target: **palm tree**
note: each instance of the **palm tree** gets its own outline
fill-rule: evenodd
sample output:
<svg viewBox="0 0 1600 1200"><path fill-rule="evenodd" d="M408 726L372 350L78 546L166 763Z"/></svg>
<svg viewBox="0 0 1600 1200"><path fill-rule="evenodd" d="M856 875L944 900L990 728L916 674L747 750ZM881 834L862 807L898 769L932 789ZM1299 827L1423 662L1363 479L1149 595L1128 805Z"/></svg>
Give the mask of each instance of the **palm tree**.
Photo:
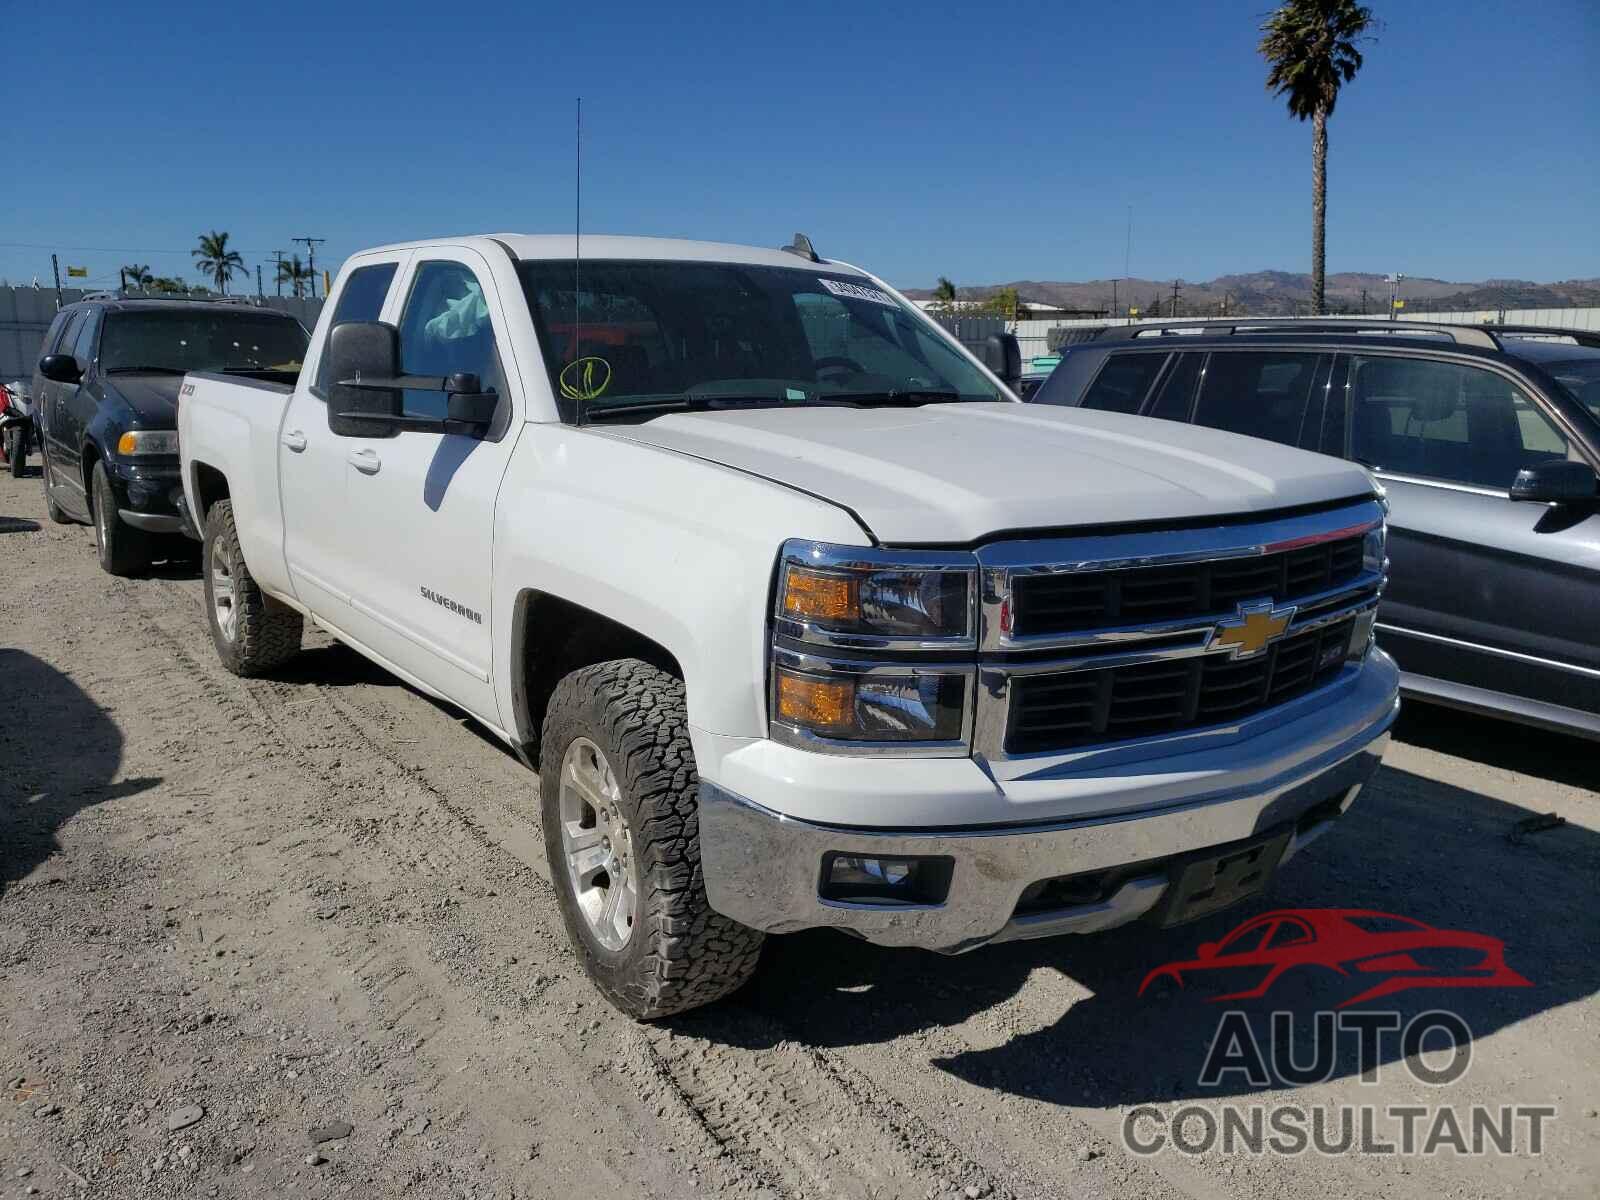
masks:
<svg viewBox="0 0 1600 1200"><path fill-rule="evenodd" d="M192 251L198 269L211 276L221 294L226 295L228 282L236 272L245 272L245 265L239 252L226 249L229 233L213 231L208 234L199 235L198 247Z"/></svg>
<svg viewBox="0 0 1600 1200"><path fill-rule="evenodd" d="M1351 0L1289 0L1269 15L1261 27L1262 37L1257 49L1270 65L1265 87L1273 94L1286 97L1290 116L1313 124L1313 193L1312 314L1323 314L1325 291L1325 237L1327 125L1342 85L1350 82L1364 63L1357 45L1376 24L1370 9Z"/></svg>
<svg viewBox="0 0 1600 1200"><path fill-rule="evenodd" d="M148 288L153 282L153 277L148 265L133 264L121 268L125 281L125 286L141 289Z"/></svg>
<svg viewBox="0 0 1600 1200"><path fill-rule="evenodd" d="M167 277L155 277L148 282L149 289L160 293L180 293L188 291L187 286L181 278Z"/></svg>
<svg viewBox="0 0 1600 1200"><path fill-rule="evenodd" d="M302 298L311 273L309 269L303 265L297 254L286 260L279 260L277 280L291 284L294 298Z"/></svg>

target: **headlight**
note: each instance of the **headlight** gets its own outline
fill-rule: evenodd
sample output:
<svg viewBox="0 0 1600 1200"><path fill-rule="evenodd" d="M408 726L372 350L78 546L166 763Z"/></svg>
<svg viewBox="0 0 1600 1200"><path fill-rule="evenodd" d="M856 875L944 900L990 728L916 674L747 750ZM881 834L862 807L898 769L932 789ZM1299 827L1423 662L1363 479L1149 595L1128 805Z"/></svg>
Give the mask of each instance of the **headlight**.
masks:
<svg viewBox="0 0 1600 1200"><path fill-rule="evenodd" d="M1363 570L1370 573L1386 574L1388 565L1386 550L1387 528L1385 520L1364 535L1363 542Z"/></svg>
<svg viewBox="0 0 1600 1200"><path fill-rule="evenodd" d="M775 620L780 634L807 642L844 646L945 649L976 646L976 564L970 554L878 551L795 540L784 547L775 601Z"/></svg>
<svg viewBox="0 0 1600 1200"><path fill-rule="evenodd" d="M122 434L117 443L117 451L120 456L162 455L177 455L179 451L178 436L177 431L130 431Z"/></svg>
<svg viewBox="0 0 1600 1200"><path fill-rule="evenodd" d="M773 666L771 706L773 735L781 741L811 749L893 750L897 745L912 753L966 753L973 670L939 665L896 665L825 659L779 650Z"/></svg>

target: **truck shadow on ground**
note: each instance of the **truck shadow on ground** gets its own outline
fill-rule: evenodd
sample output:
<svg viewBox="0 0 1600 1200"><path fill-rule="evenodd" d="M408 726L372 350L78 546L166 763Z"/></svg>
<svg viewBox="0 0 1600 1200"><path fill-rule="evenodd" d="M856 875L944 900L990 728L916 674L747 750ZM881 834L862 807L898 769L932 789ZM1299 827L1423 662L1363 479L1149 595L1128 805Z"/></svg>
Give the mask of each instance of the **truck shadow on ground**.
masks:
<svg viewBox="0 0 1600 1200"><path fill-rule="evenodd" d="M1342 823L1288 866L1264 897L1190 925L1168 930L1139 926L1097 935L998 945L955 958L868 946L835 932L811 932L771 941L764 971L734 1003L745 1016L720 1029L715 1009L681 1018L687 1034L752 1043L784 1039L839 1049L926 1033L930 1065L975 1084L1063 1104L1106 1107L1191 1098L1221 1015L1230 1007L1245 1010L1261 1043L1275 1009L1295 1013L1295 1036L1307 1039L1316 1010L1329 1010L1371 986L1318 967L1284 974L1261 1000L1212 1003L1225 986L1192 985L1174 994L1137 994L1147 972L1163 963L1193 959L1201 942L1218 939L1256 913L1283 908L1361 908L1401 914L1443 929L1466 930L1504 940L1506 962L1534 985L1516 989L1414 989L1360 1005L1409 1017L1436 1008L1458 1013L1476 1040L1545 1011L1594 995L1600 985L1592 915L1573 913L1600 877L1600 835L1571 824L1513 841L1506 836L1518 821L1554 805L1522 807L1386 766ZM1353 1039L1344 1039L1331 1078L1359 1071ZM1263 1091L1235 1075L1229 1085L1203 1090L1209 1098ZM1383 1045L1379 1064L1398 1064L1399 1038L1391 1035ZM1013 1002L1030 978L1037 990L1026 1006ZM1245 982L1228 979L1227 989L1248 988L1264 976L1259 970ZM952 1040L942 1030L969 1022L968 1033ZM986 1048L945 1050L957 1040Z"/></svg>
<svg viewBox="0 0 1600 1200"><path fill-rule="evenodd" d="M60 848L56 832L81 809L142 792L161 783L159 778L116 779L123 753L123 737L115 722L76 683L47 663L21 650L0 648L0 765L0 894L35 870Z"/></svg>

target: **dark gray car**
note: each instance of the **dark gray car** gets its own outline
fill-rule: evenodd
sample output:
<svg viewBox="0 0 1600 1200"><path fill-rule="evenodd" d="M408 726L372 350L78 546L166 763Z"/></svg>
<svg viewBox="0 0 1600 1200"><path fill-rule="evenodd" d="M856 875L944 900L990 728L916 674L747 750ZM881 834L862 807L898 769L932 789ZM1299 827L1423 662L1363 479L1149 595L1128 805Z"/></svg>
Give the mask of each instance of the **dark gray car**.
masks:
<svg viewBox="0 0 1600 1200"><path fill-rule="evenodd" d="M1600 738L1600 335L1554 331L1325 321L1112 327L1068 357L1034 395L1032 401L1126 412L1226 429L1361 461L1382 481L1389 497L1391 578L1379 612L1380 641L1403 669L1403 689L1417 697Z"/></svg>

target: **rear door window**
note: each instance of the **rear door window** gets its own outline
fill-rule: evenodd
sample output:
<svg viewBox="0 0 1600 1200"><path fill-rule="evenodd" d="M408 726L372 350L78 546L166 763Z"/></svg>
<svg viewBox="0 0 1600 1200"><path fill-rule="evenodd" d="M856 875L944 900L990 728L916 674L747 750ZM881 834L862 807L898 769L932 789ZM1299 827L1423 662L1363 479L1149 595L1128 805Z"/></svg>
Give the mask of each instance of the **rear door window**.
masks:
<svg viewBox="0 0 1600 1200"><path fill-rule="evenodd" d="M1111 355L1085 395L1080 407L1114 412L1138 413L1153 383L1170 356L1165 353L1140 353Z"/></svg>
<svg viewBox="0 0 1600 1200"><path fill-rule="evenodd" d="M1309 351L1215 351L1210 357L1196 407L1194 422L1221 430L1268 439L1292 446L1299 445L1321 356Z"/></svg>
<svg viewBox="0 0 1600 1200"><path fill-rule="evenodd" d="M1162 381L1148 415L1159 418L1188 422L1191 416L1195 392L1205 358L1203 354L1190 352L1179 355L1177 363Z"/></svg>
<svg viewBox="0 0 1600 1200"><path fill-rule="evenodd" d="M96 314L90 314L80 325L77 338L73 344L72 353L79 363L86 366L93 360L97 326Z"/></svg>

